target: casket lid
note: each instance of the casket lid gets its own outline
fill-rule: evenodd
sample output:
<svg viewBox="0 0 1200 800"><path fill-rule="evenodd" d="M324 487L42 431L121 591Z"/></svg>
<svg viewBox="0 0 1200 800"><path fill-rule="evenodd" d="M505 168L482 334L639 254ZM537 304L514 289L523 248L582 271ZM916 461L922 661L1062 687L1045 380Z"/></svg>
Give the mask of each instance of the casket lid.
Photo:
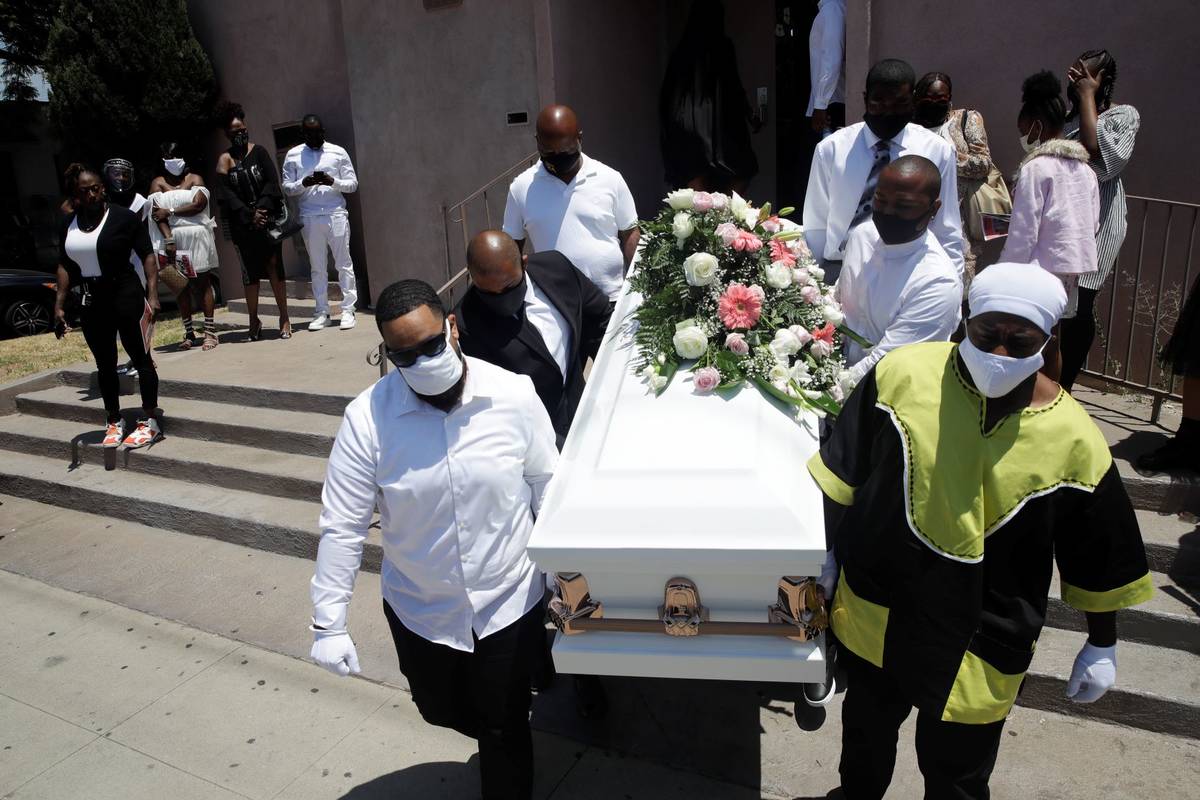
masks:
<svg viewBox="0 0 1200 800"><path fill-rule="evenodd" d="M655 397L635 370L637 362L630 314L641 298L628 291L618 303L529 543L530 554L544 571L619 569L634 572L680 571L720 562L726 572L797 574L802 565L821 564L825 551L822 494L806 470L806 462L818 449L818 420L810 411L798 422L794 411L749 385L727 396L693 394L691 375L681 370L661 396Z"/></svg>

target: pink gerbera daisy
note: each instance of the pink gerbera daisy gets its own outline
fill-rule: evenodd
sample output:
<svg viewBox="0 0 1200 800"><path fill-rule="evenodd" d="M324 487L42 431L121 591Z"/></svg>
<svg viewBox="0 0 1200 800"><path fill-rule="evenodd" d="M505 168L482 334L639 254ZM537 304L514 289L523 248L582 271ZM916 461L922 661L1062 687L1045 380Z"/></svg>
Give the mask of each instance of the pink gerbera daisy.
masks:
<svg viewBox="0 0 1200 800"><path fill-rule="evenodd" d="M754 326L760 317L762 308L762 297L751 289L740 283L732 283L719 298L718 313L723 324L729 329L746 329Z"/></svg>
<svg viewBox="0 0 1200 800"><path fill-rule="evenodd" d="M795 256L788 247L786 242L775 239L771 239L769 243L772 261L781 261L790 266L794 265L796 260Z"/></svg>

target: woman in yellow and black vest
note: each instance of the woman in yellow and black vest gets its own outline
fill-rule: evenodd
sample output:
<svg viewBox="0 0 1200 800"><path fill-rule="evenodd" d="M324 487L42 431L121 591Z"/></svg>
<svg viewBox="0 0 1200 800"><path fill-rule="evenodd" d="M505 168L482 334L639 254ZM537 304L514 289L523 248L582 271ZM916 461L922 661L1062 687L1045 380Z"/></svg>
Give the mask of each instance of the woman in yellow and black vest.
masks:
<svg viewBox="0 0 1200 800"><path fill-rule="evenodd" d="M1064 602L1087 614L1089 636L1076 660L1067 695L1082 703L1098 699L1115 681L1116 610L1146 601L1152 589L1138 523L1104 438L1085 411L1054 381L1040 373L1041 353L1067 302L1061 281L1034 264L996 264L980 274L970 288L971 317L964 343L923 343L900 348L887 355L850 395L829 439L808 466L827 498L827 525L840 571L830 618L849 682L843 707L842 787L848 798L882 798L892 777L898 727L917 708L916 750L928 797L986 798L1004 722L1016 698L1044 622L1053 567L1057 560Z"/></svg>

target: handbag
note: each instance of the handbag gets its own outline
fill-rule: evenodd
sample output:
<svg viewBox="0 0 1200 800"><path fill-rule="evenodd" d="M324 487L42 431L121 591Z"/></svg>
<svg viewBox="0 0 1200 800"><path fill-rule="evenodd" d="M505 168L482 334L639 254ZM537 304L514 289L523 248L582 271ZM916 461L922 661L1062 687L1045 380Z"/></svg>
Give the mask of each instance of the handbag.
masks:
<svg viewBox="0 0 1200 800"><path fill-rule="evenodd" d="M1012 214L1012 200L1002 175L993 161L986 179L977 186L966 198L967 215L963 222L969 238L975 241L985 241L985 236L981 214L988 214L1008 216ZM961 123L964 140L966 136L967 117L972 111L964 109Z"/></svg>
<svg viewBox="0 0 1200 800"><path fill-rule="evenodd" d="M279 212L268 229L268 236L277 241L296 235L303 227L303 223L292 217L289 207L286 201L281 204Z"/></svg>
<svg viewBox="0 0 1200 800"><path fill-rule="evenodd" d="M188 287L188 279L173 262L169 261L165 255L159 253L158 258L159 266L157 276L168 288L172 294L178 296Z"/></svg>

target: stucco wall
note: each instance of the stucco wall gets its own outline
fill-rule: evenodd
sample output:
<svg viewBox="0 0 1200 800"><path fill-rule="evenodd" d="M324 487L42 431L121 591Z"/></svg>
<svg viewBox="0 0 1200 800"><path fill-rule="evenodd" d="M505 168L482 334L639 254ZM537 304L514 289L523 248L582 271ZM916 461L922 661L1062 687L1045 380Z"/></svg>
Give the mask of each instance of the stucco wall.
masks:
<svg viewBox="0 0 1200 800"><path fill-rule="evenodd" d="M852 0L851 20L870 18L869 59L898 56L910 60L919 75L932 69L947 72L954 79L954 101L957 106L977 108L984 114L995 160L1009 174L1019 162L1016 125L1022 79L1040 69L1052 69L1063 78L1074 58L1084 50L1105 47L1115 55L1120 70L1114 99L1136 105L1143 119L1135 154L1125 174L1127 192L1193 202L1200 201L1196 169L1172 154L1180 151L1180 136L1200 126L1200 110L1194 102L1193 76L1200 67L1200 51L1194 39L1200 24L1200 5L1192 0L1160 0L1150 3L1130 3L1126 0L1096 0L1085 7L1074 3L1016 0L1000 4L987 0L961 0L951 3L929 0ZM847 86L851 95L861 94L862 76ZM849 32L851 40L863 41L862 30Z"/></svg>
<svg viewBox="0 0 1200 800"><path fill-rule="evenodd" d="M401 277L418 277L437 285L446 279L442 205L456 203L535 149L532 121L538 110L538 88L533 6L530 0L465 0L461 6L427 12L419 0L381 3L370 0L343 0L341 6L346 46L345 53L362 185L360 196L374 293ZM506 111L527 110L531 123L523 127L507 127Z"/></svg>
<svg viewBox="0 0 1200 800"><path fill-rule="evenodd" d="M339 5L325 0L192 0L188 13L197 37L211 58L222 98L243 104L252 141L274 151L272 126L297 121L307 112L321 115L330 141L344 146L358 165ZM227 298L241 296L240 263L232 243L219 238L222 287ZM352 254L360 268L366 266L363 245L364 232L357 196L348 197L352 229ZM222 133L214 132L209 143L209 158L202 171L209 183L216 181L213 169L218 154L229 145ZM287 275L307 277L308 268L291 242L283 247ZM263 297L270 296L264 284Z"/></svg>

